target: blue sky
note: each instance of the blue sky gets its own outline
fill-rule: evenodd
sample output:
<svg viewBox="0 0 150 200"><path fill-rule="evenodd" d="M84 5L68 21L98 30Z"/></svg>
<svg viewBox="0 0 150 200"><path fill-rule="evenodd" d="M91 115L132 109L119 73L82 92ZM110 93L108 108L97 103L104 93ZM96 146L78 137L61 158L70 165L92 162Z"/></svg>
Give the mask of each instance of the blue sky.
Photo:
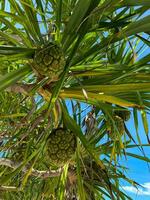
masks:
<svg viewBox="0 0 150 200"><path fill-rule="evenodd" d="M127 173L129 177L133 179L142 185L145 186L145 190L143 187L143 189L139 187L139 189L141 189L137 195L137 192L131 185L127 184L124 183L125 188L124 188L127 193L135 200L150 200L150 166L148 169L148 165L146 162L135 159L131 157L128 157L128 160L124 160L123 163L125 166L129 168L128 173ZM144 129L143 126L141 117L139 112L138 116L139 122L139 133L141 140L141 142L146 144L147 142ZM136 137L136 136L133 119L132 117L127 124L128 128L134 137L135 139ZM128 150L128 152L137 153L135 154L141 155L140 151L136 148L135 148ZM146 156L150 158L150 147L145 147L144 149ZM148 122L150 121L150 117L148 114ZM149 125L149 131L150 129L150 123Z"/></svg>
<svg viewBox="0 0 150 200"><path fill-rule="evenodd" d="M128 168L126 175L128 177L134 180L145 187L146 188L139 187L139 192L137 193L136 189L131 185L126 182L121 182L121 183L124 188L124 192L125 192L134 200L150 200L150 165L148 170L148 163L145 162L131 157L127 157L127 160L122 160L121 163L122 164ZM138 112L138 114L139 126L138 131L142 144L147 144L147 141L142 121L140 112ZM130 119L126 124L131 134L136 141L136 134L134 124L134 120L132 115ZM139 148L131 148L126 152L128 152L143 156L139 150L137 149ZM82 106L82 110L86 110L83 112L84 118L86 115L90 110L87 106L88 105L83 103ZM150 147L144 147L144 151L146 155L146 156L150 158ZM67 107L70 107L70 112L72 112L70 103L68 100L67 105ZM148 122L150 122L150 116L150 115L147 115ZM149 124L149 131L150 129L150 123Z"/></svg>
<svg viewBox="0 0 150 200"><path fill-rule="evenodd" d="M125 166L129 168L128 173L127 172L128 177L133 179L144 187L144 188L139 187L139 192L135 190L135 188L129 184L123 183L124 187L125 190L130 197L134 200L150 200L150 163L149 165L145 162L137 159L131 158L133 157L128 157L128 160L124 160L123 163ZM139 111L138 115L139 123L139 127L138 132L140 136L141 142L144 144L148 143L146 138L140 113ZM126 124L130 132L134 138L135 139L136 138L136 134L134 125L133 116ZM148 47L147 46L137 59L139 59L150 53L150 48ZM140 155L141 155L141 153L137 148L134 148L129 150L127 151L130 152ZM148 158L150 158L150 147L145 147L144 150L145 153ZM145 16L150 15L150 10L146 11L141 17L141 18ZM150 115L147 115L147 119L149 124L149 135L150 133ZM142 35L145 36L145 34Z"/></svg>

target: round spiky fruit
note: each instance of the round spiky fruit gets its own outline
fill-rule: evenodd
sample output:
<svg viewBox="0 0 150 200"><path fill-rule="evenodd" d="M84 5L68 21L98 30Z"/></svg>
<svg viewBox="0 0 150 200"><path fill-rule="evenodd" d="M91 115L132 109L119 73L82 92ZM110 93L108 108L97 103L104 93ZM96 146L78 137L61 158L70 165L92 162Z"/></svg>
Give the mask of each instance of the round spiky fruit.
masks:
<svg viewBox="0 0 150 200"><path fill-rule="evenodd" d="M77 144L76 139L76 137L73 132L70 131L62 128L57 128L59 129L54 129L50 135L48 139L47 145L47 149L48 155L50 159L50 162L53 164L60 166L64 165L65 163L69 161L75 152Z"/></svg>
<svg viewBox="0 0 150 200"><path fill-rule="evenodd" d="M56 81L58 80L61 73L63 72L65 64L65 58L63 54L62 50L58 45L51 43L49 43L43 47L36 50L34 57L33 63L32 65L34 69L39 75L40 76L45 76L50 78L50 81Z"/></svg>
<svg viewBox="0 0 150 200"><path fill-rule="evenodd" d="M114 113L115 115L121 117L124 121L128 121L130 118L130 114L131 114L129 110L115 110Z"/></svg>
<svg viewBox="0 0 150 200"><path fill-rule="evenodd" d="M123 135L124 131L125 131L124 126L124 122L122 118L118 116L115 116L114 118L115 124L117 128L119 133L121 134L119 135ZM113 130L114 129L114 132L117 132L115 130L116 130L114 126Z"/></svg>
<svg viewBox="0 0 150 200"><path fill-rule="evenodd" d="M114 116L113 119L115 124L108 122L106 122L106 127L109 134L109 137L113 140L119 140L119 139L124 133L125 132L124 121L121 117L117 116Z"/></svg>

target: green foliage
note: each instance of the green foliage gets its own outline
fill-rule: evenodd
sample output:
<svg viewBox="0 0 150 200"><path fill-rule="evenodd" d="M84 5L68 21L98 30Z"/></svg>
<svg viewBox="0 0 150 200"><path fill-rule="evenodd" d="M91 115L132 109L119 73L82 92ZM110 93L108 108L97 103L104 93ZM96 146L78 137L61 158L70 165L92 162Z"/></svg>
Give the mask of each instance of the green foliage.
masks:
<svg viewBox="0 0 150 200"><path fill-rule="evenodd" d="M150 58L149 54L143 55L150 46L149 40L150 18L148 11L150 4L148 0L117 1L113 0L57 0L2 0L0 4L0 132L0 199L14 199L59 200L84 199L90 200L107 199L130 199L121 188L121 180L138 187L138 184L126 176L126 168L120 164L122 158L130 156L146 162L150 162L143 149L144 145L148 147L150 142L147 116L150 109L150 70L149 66ZM54 130L60 130L61 127L76 134L70 140L63 136L57 147L61 144L68 152L61 152L60 160L67 160L60 166L58 162L52 163L52 152L56 152L53 144L58 138L53 139ZM139 112L141 113L142 121L147 139L147 144L142 144L138 131L139 124L138 117ZM133 117L136 134L136 138L131 134L125 122ZM67 145L73 143L75 137L77 141L77 145L70 157ZM138 148L142 155L137 155L129 151L134 147ZM62 48L53 48L49 44L56 44ZM52 149L48 151L48 142ZM48 51L42 48L46 46ZM52 53L52 57L48 56Z"/></svg>

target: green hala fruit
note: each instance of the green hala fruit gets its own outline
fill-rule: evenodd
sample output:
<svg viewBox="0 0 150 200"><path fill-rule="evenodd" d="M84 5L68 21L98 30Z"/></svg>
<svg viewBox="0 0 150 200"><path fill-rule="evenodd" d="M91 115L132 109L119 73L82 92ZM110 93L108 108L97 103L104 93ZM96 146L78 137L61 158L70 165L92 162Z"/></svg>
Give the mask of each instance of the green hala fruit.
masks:
<svg viewBox="0 0 150 200"><path fill-rule="evenodd" d="M61 73L63 72L65 64L65 58L63 54L62 49L57 45L52 43L48 43L50 44L44 46L43 48L37 49L34 56L33 65L32 65L34 69L38 74L42 76L46 76L50 78L50 81L56 81L58 80Z"/></svg>
<svg viewBox="0 0 150 200"><path fill-rule="evenodd" d="M125 132L124 121L121 117L117 116L115 116L113 117L115 125L114 127L113 123L111 123L107 121L106 123L106 127L109 134L109 137L113 140L119 140L119 136L120 138L124 133ZM116 131L118 130L118 132ZM117 130L116 129L117 127Z"/></svg>
<svg viewBox="0 0 150 200"><path fill-rule="evenodd" d="M129 110L115 110L114 113L114 115L121 117L124 121L128 121L130 118L130 116L131 114Z"/></svg>
<svg viewBox="0 0 150 200"><path fill-rule="evenodd" d="M61 166L65 164L65 163L69 161L75 152L77 144L76 137L73 132L70 131L62 128L57 128L59 129L54 129L50 135L48 139L47 145L47 149L48 155L50 159L50 162L56 165Z"/></svg>
<svg viewBox="0 0 150 200"><path fill-rule="evenodd" d="M124 122L122 118L118 116L115 116L114 118L115 124L117 128L119 133L121 134L119 135L123 135L124 131L125 131L124 126ZM116 132L114 127L113 130L115 132Z"/></svg>

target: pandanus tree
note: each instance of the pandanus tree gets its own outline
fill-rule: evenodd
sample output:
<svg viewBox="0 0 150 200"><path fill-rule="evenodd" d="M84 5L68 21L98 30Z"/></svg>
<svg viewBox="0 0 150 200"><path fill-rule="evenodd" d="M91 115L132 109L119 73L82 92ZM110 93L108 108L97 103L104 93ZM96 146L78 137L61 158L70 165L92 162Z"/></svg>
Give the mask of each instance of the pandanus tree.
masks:
<svg viewBox="0 0 150 200"><path fill-rule="evenodd" d="M139 184L125 175L126 170L121 160L130 156L150 163L150 159L145 155L138 131L138 115L141 113L144 128L147 139L147 147L149 143L147 115L150 108L150 55L144 50L149 48L150 44L149 38L150 22L149 12L150 4L149 0L62 0L1 0L0 5L0 135L0 172L1 176L0 183L0 199L44 199L71 200L80 199L85 200L114 199L132 199L121 189L121 180L126 181L135 186ZM130 118L134 118L134 125L137 132L137 138L130 132L126 123ZM143 155L130 154L130 148L138 147Z"/></svg>

